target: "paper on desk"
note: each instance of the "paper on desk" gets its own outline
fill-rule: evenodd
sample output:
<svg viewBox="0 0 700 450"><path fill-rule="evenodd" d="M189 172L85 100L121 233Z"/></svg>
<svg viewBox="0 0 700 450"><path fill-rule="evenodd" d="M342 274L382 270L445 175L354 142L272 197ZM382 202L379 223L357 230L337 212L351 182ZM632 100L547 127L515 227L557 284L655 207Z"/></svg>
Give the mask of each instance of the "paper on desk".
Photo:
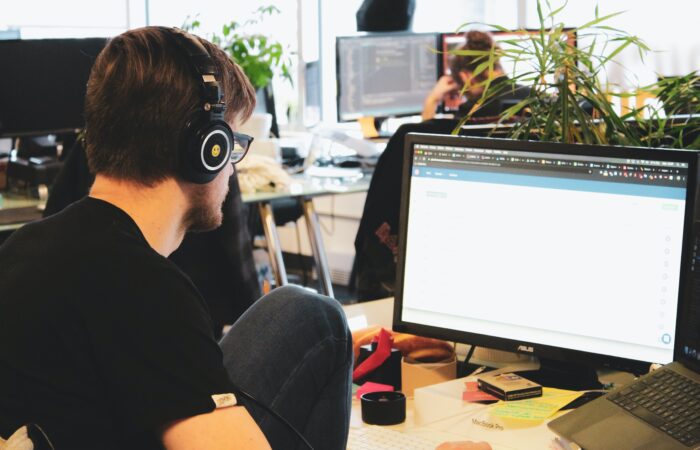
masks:
<svg viewBox="0 0 700 450"><path fill-rule="evenodd" d="M543 387L543 396L535 398L515 401L501 402L492 406L489 415L504 418L537 421L546 419L552 415L564 406L579 397L583 393L579 392Z"/></svg>

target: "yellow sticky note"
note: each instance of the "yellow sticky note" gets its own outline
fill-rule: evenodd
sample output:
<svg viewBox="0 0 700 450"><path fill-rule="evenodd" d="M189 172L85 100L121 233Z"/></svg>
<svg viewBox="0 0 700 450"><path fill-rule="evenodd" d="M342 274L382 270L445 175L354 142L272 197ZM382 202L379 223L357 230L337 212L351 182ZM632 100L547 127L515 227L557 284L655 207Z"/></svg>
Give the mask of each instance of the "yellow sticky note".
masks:
<svg viewBox="0 0 700 450"><path fill-rule="evenodd" d="M504 402L500 402L491 406L490 415L502 418L507 418L525 420L544 420L552 415L564 406L582 395L582 392L571 391L544 387L542 397L521 400Z"/></svg>

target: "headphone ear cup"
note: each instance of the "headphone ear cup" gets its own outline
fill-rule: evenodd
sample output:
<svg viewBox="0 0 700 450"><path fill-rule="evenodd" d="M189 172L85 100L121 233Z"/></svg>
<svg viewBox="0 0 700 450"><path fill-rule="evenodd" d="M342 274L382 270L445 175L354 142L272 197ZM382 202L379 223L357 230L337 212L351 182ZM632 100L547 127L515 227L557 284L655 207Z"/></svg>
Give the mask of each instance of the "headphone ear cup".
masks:
<svg viewBox="0 0 700 450"><path fill-rule="evenodd" d="M179 160L179 168L180 174L185 180L199 184L211 182L229 161L233 143L233 136L230 127L224 121L213 121L200 126L189 127L185 134Z"/></svg>

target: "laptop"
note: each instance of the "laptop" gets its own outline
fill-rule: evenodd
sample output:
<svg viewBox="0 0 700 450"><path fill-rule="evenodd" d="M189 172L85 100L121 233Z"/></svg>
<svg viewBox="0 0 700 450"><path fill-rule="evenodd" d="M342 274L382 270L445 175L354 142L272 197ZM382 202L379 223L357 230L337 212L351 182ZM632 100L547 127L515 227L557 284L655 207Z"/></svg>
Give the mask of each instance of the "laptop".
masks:
<svg viewBox="0 0 700 450"><path fill-rule="evenodd" d="M679 312L679 324L673 362L601 397L549 423L550 430L586 450L607 449L700 449L700 265L696 254L700 246L700 222L695 222L693 233L693 244L692 261L687 282L686 299Z"/></svg>

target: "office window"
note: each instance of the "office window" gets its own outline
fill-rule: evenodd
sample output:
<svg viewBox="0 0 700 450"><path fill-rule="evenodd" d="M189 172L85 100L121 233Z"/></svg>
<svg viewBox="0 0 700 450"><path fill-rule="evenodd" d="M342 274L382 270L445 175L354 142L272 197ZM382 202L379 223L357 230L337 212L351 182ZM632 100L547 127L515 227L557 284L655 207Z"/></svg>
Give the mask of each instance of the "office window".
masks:
<svg viewBox="0 0 700 450"><path fill-rule="evenodd" d="M29 39L52 38L94 37L109 37L123 32L127 29L145 25L146 21L145 0L63 0L59 2L29 0L27 1L4 2L0 16L0 38L9 39L18 38Z"/></svg>
<svg viewBox="0 0 700 450"><path fill-rule="evenodd" d="M644 40L653 51L642 60L634 49L629 48L622 51L608 67L608 80L625 88L632 88L639 85L645 85L656 81L657 74L669 76L686 74L694 70L700 70L700 39L696 36L697 18L700 11L700 4L695 0L672 0L662 5L626 0L578 0L569 2L559 16L565 24L571 26L579 26L592 19L597 4L601 16L622 11L622 14L607 21L606 25L621 29ZM532 27L538 24L536 5L536 0L525 0L526 8L527 25ZM552 7L557 7L562 2L554 1Z"/></svg>
<svg viewBox="0 0 700 450"><path fill-rule="evenodd" d="M298 60L297 55L297 0L277 0L273 2L263 2L251 0L241 0L234 2L222 2L218 0L202 0L195 2L188 0L149 0L149 25L181 26L187 17L197 17L201 25L195 32L199 35L206 38L214 32L221 36L222 25L235 21L242 23L254 16L254 12L261 6L274 5L281 13L265 17L262 23L248 30L252 32L258 32L278 41L287 48L287 53L291 58L291 70L294 86L278 77L273 80L273 88L275 96L277 118L279 125L287 124L287 110L295 108L297 103L296 78Z"/></svg>

